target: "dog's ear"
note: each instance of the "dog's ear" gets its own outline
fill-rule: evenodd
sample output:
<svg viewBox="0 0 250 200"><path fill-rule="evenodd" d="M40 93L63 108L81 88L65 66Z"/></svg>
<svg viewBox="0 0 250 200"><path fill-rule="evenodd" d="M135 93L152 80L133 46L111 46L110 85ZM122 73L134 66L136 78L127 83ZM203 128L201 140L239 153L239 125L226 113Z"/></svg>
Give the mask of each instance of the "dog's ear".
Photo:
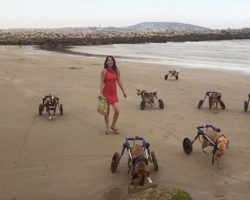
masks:
<svg viewBox="0 0 250 200"><path fill-rule="evenodd" d="M228 139L226 139L226 147L229 148L229 143L230 143Z"/></svg>

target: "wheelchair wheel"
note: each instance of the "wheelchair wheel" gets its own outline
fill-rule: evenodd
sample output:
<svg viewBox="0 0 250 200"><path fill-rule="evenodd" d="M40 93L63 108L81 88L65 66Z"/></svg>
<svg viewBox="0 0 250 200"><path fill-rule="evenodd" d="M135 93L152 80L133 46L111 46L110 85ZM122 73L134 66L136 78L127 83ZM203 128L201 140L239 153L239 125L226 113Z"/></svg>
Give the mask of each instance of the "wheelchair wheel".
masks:
<svg viewBox="0 0 250 200"><path fill-rule="evenodd" d="M60 114L63 115L63 105L61 103L59 106Z"/></svg>
<svg viewBox="0 0 250 200"><path fill-rule="evenodd" d="M160 109L164 109L164 103L162 99L160 99L159 98L158 103Z"/></svg>
<svg viewBox="0 0 250 200"><path fill-rule="evenodd" d="M41 116L43 111L43 105L41 103L39 106L39 116Z"/></svg>
<svg viewBox="0 0 250 200"><path fill-rule="evenodd" d="M151 159L153 163L154 167L154 170L157 171L158 171L159 167L158 168L158 164L154 151L151 151Z"/></svg>
<svg viewBox="0 0 250 200"><path fill-rule="evenodd" d="M114 173L115 172L117 168L119 163L120 157L119 153L116 152L113 156L111 163L111 172Z"/></svg>
<svg viewBox="0 0 250 200"><path fill-rule="evenodd" d="M219 102L221 107L222 107L223 110L226 108L224 103L221 99Z"/></svg>
<svg viewBox="0 0 250 200"><path fill-rule="evenodd" d="M165 80L168 80L168 74L165 75Z"/></svg>
<svg viewBox="0 0 250 200"><path fill-rule="evenodd" d="M142 100L140 104L140 109L143 110L145 109L146 105L146 101Z"/></svg>
<svg viewBox="0 0 250 200"><path fill-rule="evenodd" d="M183 146L184 152L188 155L192 152L193 146L192 148L192 143L190 139L186 137L187 138L184 138L183 142Z"/></svg>
<svg viewBox="0 0 250 200"><path fill-rule="evenodd" d="M244 103L244 112L247 112L248 110L248 102L246 100Z"/></svg>
<svg viewBox="0 0 250 200"><path fill-rule="evenodd" d="M203 99L199 101L197 108L200 109L204 102L204 100Z"/></svg>

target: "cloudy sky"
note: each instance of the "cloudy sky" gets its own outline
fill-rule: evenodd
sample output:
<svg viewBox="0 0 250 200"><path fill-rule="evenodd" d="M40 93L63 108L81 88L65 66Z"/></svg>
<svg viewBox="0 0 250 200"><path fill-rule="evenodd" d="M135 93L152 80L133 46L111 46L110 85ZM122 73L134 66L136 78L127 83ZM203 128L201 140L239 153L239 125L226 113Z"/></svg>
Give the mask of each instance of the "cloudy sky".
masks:
<svg viewBox="0 0 250 200"><path fill-rule="evenodd" d="M250 0L0 0L0 29L9 28L42 28L65 27L105 26L124 26L131 25L142 22L156 21L163 22L180 22L193 24L211 28L239 28L250 27Z"/></svg>

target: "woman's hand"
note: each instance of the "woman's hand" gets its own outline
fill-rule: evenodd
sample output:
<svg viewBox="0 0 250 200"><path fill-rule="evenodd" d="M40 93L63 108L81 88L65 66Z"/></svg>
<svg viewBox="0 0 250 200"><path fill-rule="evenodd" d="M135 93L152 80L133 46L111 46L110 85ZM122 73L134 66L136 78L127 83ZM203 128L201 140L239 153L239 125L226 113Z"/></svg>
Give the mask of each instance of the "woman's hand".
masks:
<svg viewBox="0 0 250 200"><path fill-rule="evenodd" d="M101 88L100 93L99 95L103 97L104 97L103 92L103 88Z"/></svg>

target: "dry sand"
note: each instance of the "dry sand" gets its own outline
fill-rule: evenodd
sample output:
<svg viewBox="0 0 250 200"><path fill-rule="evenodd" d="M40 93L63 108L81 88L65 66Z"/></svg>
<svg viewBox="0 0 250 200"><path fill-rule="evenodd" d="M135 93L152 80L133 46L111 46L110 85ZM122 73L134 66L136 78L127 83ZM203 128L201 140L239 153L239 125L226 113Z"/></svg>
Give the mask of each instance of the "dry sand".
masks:
<svg viewBox="0 0 250 200"><path fill-rule="evenodd" d="M181 69L179 81L165 81L163 77L168 70L174 68L169 66L134 63L117 60L128 97L124 99L119 90L121 113L117 126L121 132L120 136L112 135L104 135L104 121L102 116L96 112L97 98L99 92L100 74L103 67L104 58L91 58L34 50L30 47L0 46L0 200L7 200L56 200L63 199L68 200L101 199L106 188L112 185L127 185L130 178L127 174L127 154L123 157L116 174L111 174L110 169L110 161L114 152L121 151L124 137L137 135L142 136L151 143L151 149L155 151L160 167L159 172L154 172L151 165L151 179L162 186L184 188L197 200L202 199L250 199L250 113L243 113L243 103L250 91L250 75L221 71L212 71L193 69ZM211 165L212 154L205 155L202 151L199 141L195 142L193 153L189 156L185 155L182 148L182 141L184 137L194 138L196 133L195 127L207 123L213 124L220 128L230 141L230 147L221 161L223 170ZM58 116L55 120L49 121L47 115L38 116L38 106L43 96L49 93L59 96L64 106L65 116ZM227 109L215 113L205 107L197 111L197 103L205 94L209 90L218 90L222 92ZM139 109L140 98L136 93L136 88L157 91L159 97L165 101L165 110L160 110L156 108L143 111Z"/></svg>

